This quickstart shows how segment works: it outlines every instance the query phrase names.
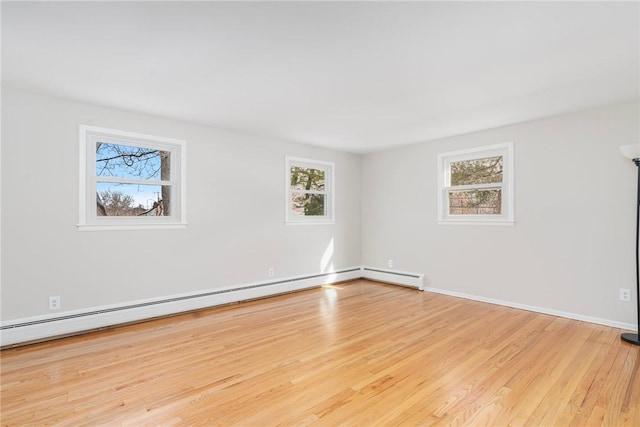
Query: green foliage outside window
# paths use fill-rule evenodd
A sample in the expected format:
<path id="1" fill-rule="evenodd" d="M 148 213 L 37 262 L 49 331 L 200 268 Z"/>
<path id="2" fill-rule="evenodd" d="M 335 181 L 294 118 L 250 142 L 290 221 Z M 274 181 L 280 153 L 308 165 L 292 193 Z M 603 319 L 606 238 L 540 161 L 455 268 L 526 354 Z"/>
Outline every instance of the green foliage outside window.
<path id="1" fill-rule="evenodd" d="M 293 191 L 291 196 L 292 208 L 294 214 L 308 216 L 321 216 L 325 215 L 325 194 L 307 193 L 311 191 L 325 192 L 325 171 L 317 169 L 292 166 L 291 173 L 290 186 Z M 295 191 L 300 189 L 300 192 Z"/>
<path id="2" fill-rule="evenodd" d="M 501 183 L 503 180 L 503 156 L 497 156 L 488 158 L 468 160 L 451 163 L 451 186 L 464 185 L 470 185 L 492 183 Z"/>
<path id="3" fill-rule="evenodd" d="M 503 156 L 496 156 L 487 158 L 468 160 L 451 163 L 451 186 L 473 185 L 482 184 L 503 183 Z M 500 189 L 484 189 L 480 190 L 471 190 L 449 191 L 449 213 L 456 215 L 501 215 L 502 193 Z"/>

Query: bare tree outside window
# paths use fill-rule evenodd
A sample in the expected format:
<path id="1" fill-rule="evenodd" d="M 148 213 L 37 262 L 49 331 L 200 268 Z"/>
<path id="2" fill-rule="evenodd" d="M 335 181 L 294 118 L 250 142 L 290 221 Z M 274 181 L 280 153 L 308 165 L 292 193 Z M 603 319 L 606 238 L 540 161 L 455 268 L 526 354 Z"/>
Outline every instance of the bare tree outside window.
<path id="1" fill-rule="evenodd" d="M 79 210 L 78 231 L 97 231 L 155 229 L 177 229 L 186 227 L 186 140 L 148 135 L 122 130 L 104 128 L 80 124 L 79 129 L 79 143 L 80 157 L 79 168 L 81 179 L 79 185 Z"/>
<path id="2" fill-rule="evenodd" d="M 98 216 L 171 216 L 171 187 L 160 182 L 170 180 L 171 160 L 170 152 L 149 148 L 106 142 L 96 142 L 96 203 Z M 108 179 L 116 176 L 118 183 Z"/>

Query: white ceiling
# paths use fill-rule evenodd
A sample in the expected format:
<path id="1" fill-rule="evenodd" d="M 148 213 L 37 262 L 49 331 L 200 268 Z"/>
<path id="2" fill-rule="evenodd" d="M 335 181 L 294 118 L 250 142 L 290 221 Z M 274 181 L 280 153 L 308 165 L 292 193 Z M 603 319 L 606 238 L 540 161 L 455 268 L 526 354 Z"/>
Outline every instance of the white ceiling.
<path id="1" fill-rule="evenodd" d="M 255 2 L 131 2 L 2 3 L 2 83 L 85 102 L 360 153 L 449 136 L 627 100 L 638 100 L 640 49 L 639 3 L 573 2 Z"/>

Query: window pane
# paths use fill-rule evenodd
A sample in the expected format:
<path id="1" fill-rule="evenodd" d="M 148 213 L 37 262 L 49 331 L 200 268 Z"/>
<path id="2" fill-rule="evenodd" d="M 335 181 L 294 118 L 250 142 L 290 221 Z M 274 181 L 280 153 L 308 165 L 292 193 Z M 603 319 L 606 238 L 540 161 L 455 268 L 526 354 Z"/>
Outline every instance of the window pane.
<path id="1" fill-rule="evenodd" d="M 129 178 L 156 180 L 170 180 L 170 152 L 160 150 L 151 148 L 145 148 L 105 142 L 96 142 L 96 176 L 111 176 Z"/>
<path id="2" fill-rule="evenodd" d="M 503 181 L 503 156 L 497 156 L 495 157 L 469 160 L 456 162 L 452 162 L 450 166 L 451 178 L 451 186 L 462 185 L 484 184 L 489 183 L 499 183 Z"/>
<path id="3" fill-rule="evenodd" d="M 298 167 L 293 165 L 291 168 L 291 188 L 298 190 L 302 190 L 325 191 L 325 171 L 320 169 Z"/>
<path id="4" fill-rule="evenodd" d="M 482 190 L 456 191 L 449 191 L 449 215 L 501 215 L 502 193 L 501 189 L 484 189 Z"/>
<path id="5" fill-rule="evenodd" d="M 294 215 L 299 216 L 325 216 L 325 195 L 321 194 L 315 194 L 293 193 L 291 197 L 291 210 Z"/>
<path id="6" fill-rule="evenodd" d="M 132 184 L 127 184 L 99 182 L 96 185 L 96 216 L 168 216 L 170 213 L 170 198 L 171 186 Z"/>

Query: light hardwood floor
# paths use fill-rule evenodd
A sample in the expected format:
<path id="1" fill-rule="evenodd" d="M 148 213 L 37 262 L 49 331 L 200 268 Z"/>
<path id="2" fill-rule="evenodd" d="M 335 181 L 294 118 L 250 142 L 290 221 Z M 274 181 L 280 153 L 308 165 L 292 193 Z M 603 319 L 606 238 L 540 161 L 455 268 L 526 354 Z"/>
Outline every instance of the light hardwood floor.
<path id="1" fill-rule="evenodd" d="M 353 282 L 209 310 L 3 351 L 1 355 L 1 425 L 243 425 L 247 426 L 306 425 L 411 426 L 415 425 L 524 426 L 640 426 L 640 348 L 621 342 L 618 329 L 365 281 Z"/>

